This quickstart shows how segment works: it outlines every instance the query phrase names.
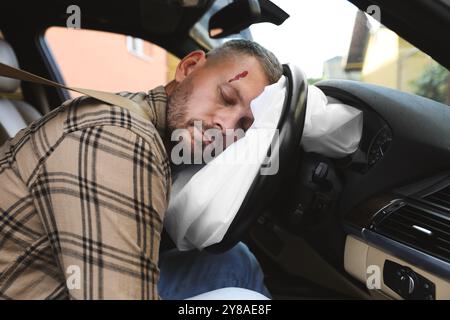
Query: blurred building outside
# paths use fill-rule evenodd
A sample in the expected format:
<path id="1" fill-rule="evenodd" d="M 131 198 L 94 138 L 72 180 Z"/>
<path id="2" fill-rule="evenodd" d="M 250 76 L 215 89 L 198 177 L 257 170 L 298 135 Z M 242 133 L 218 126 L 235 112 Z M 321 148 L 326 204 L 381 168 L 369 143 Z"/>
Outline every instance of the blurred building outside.
<path id="1" fill-rule="evenodd" d="M 323 79 L 342 79 L 357 80 L 368 83 L 374 84 L 428 97 L 435 100 L 448 104 L 450 100 L 449 72 L 431 58 L 387 28 L 380 24 L 374 26 L 369 21 L 364 12 L 360 11 L 356 16 L 349 51 L 345 57 L 337 56 L 324 62 L 323 73 Z"/>
<path id="2" fill-rule="evenodd" d="M 132 92 L 147 91 L 159 85 L 164 85 L 172 79 L 179 59 L 158 46 L 147 41 L 141 39 L 119 34 L 90 30 L 78 30 L 59 27 L 51 27 L 45 34 L 45 38 L 55 61 L 60 70 L 66 85 L 113 92 L 128 91 Z M 73 97 L 77 96 L 77 93 L 70 92 Z"/>

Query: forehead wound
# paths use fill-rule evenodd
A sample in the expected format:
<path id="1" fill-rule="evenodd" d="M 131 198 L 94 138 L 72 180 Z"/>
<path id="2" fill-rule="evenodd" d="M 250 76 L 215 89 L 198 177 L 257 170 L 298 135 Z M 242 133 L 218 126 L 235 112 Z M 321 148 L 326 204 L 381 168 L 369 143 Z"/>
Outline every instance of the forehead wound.
<path id="1" fill-rule="evenodd" d="M 244 71 L 238 74 L 233 78 L 228 81 L 230 83 L 234 81 L 240 80 L 241 79 L 247 77 L 248 73 L 248 71 Z"/>

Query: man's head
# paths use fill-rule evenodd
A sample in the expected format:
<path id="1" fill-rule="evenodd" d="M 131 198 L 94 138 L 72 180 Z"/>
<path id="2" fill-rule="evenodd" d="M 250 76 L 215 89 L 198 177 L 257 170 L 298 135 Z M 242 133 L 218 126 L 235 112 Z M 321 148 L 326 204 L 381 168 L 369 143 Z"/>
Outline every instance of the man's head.
<path id="1" fill-rule="evenodd" d="M 166 87 L 169 97 L 169 101 L 167 117 L 169 134 L 176 129 L 188 129 L 192 140 L 194 135 L 194 122 L 201 121 L 203 130 L 215 128 L 220 130 L 224 135 L 227 131 L 240 129 L 247 130 L 254 121 L 250 106 L 250 102 L 263 92 L 264 87 L 278 81 L 283 72 L 282 67 L 278 60 L 272 53 L 255 42 L 244 40 L 232 40 L 206 54 L 202 51 L 194 51 L 181 60 L 177 68 L 174 80 Z M 210 142 L 204 136 L 200 133 L 204 142 Z"/>

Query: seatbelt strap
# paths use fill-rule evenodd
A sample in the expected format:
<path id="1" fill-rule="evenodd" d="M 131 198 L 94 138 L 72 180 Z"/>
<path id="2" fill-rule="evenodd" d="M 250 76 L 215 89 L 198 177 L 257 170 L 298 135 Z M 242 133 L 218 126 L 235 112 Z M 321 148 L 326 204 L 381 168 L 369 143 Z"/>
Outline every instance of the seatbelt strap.
<path id="1" fill-rule="evenodd" d="M 115 105 L 129 110 L 139 115 L 148 120 L 150 119 L 149 115 L 135 102 L 133 100 L 108 92 L 79 88 L 69 87 L 47 79 L 22 70 L 17 68 L 12 67 L 2 63 L 0 63 L 0 76 L 2 76 L 24 81 L 45 85 L 61 88 L 68 90 L 74 91 L 111 105 Z"/>

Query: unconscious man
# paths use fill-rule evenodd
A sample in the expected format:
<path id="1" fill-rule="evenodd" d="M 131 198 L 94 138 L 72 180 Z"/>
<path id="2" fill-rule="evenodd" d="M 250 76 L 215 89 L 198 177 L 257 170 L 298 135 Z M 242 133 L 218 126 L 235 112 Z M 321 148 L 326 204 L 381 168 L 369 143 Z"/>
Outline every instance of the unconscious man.
<path id="1" fill-rule="evenodd" d="M 264 91 L 266 86 L 277 82 L 282 74 L 282 67 L 273 54 L 254 42 L 234 39 L 206 54 L 202 51 L 194 51 L 181 60 L 177 68 L 174 80 L 147 93 L 126 93 L 120 94 L 135 101 L 149 117 L 149 121 L 130 111 L 85 97 L 70 100 L 24 130 L 0 148 L 0 299 L 181 299 L 223 287 L 243 287 L 267 295 L 258 261 L 242 243 L 222 255 L 217 255 L 196 251 L 179 253 L 172 251 L 159 257 L 160 240 L 171 187 L 171 133 L 177 129 L 186 129 L 193 141 L 195 133 L 194 122 L 201 121 L 203 129 L 214 128 L 224 132 L 231 130 L 247 130 L 254 120 L 249 103 Z M 201 140 L 208 144 L 207 138 Z"/>

